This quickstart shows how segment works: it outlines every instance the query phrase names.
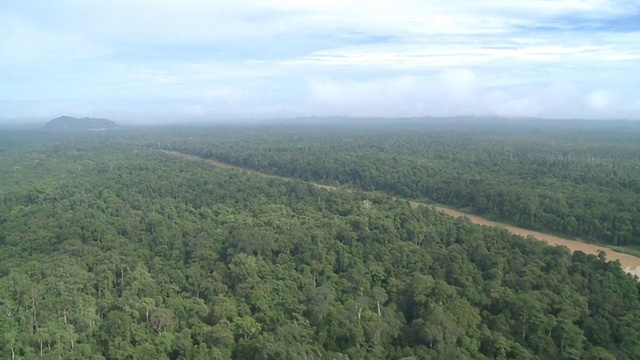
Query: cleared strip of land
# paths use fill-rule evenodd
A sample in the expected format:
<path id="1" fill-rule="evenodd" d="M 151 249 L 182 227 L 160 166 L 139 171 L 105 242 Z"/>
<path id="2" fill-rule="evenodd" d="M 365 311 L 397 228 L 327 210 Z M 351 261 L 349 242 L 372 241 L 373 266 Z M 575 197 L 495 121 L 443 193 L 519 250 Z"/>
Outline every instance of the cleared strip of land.
<path id="1" fill-rule="evenodd" d="M 472 222 L 480 225 L 501 227 L 515 234 L 526 237 L 531 236 L 539 240 L 544 241 L 551 245 L 565 246 L 572 251 L 582 251 L 588 254 L 592 254 L 596 255 L 600 252 L 606 252 L 608 260 L 619 260 L 622 267 L 629 273 L 640 277 L 640 258 L 627 254 L 616 252 L 611 249 L 606 247 L 560 237 L 536 231 L 526 229 L 490 220 L 482 217 L 439 206 L 436 206 L 414 201 L 409 201 L 413 207 L 426 206 L 430 206 L 441 212 L 445 213 L 454 217 L 460 217 L 465 216 Z M 218 167 L 238 169 L 250 172 L 263 177 L 291 181 L 295 179 L 262 173 L 257 171 L 239 167 L 217 161 L 172 151 L 163 150 L 164 153 L 192 161 L 203 161 Z M 309 182 L 314 186 L 328 190 L 336 190 L 336 187 Z"/>

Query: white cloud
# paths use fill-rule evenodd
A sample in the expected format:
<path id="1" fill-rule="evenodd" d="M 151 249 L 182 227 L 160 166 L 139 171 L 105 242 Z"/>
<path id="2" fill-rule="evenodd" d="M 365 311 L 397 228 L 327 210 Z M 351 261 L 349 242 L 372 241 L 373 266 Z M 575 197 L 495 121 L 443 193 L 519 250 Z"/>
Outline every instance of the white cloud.
<path id="1" fill-rule="evenodd" d="M 560 81 L 538 86 L 525 86 L 513 88 L 509 90 L 497 90 L 493 87 L 484 85 L 483 79 L 478 77 L 470 70 L 449 70 L 428 76 L 419 77 L 407 75 L 362 81 L 345 81 L 325 79 L 312 79 L 307 83 L 310 95 L 306 110 L 312 114 L 330 115 L 341 114 L 355 116 L 421 116 L 428 115 L 439 116 L 474 115 L 485 116 L 489 115 L 508 116 L 534 116 L 556 118 L 601 118 L 605 113 L 612 117 L 629 117 L 637 110 L 631 101 L 625 107 L 621 101 L 614 102 L 612 92 L 579 87 L 576 83 Z"/>
<path id="2" fill-rule="evenodd" d="M 639 17 L 638 1 L 606 0 L 445 1 L 441 0 L 293 0 L 271 1 L 243 0 L 224 2 L 205 0 L 180 1 L 130 0 L 97 1 L 62 0 L 54 2 L 39 1 L 11 2 L 0 9 L 0 82 L 1 111 L 10 114 L 28 114 L 33 108 L 58 110 L 66 107 L 80 111 L 118 111 L 131 114 L 149 112 L 153 109 L 202 117 L 218 114 L 253 116 L 329 114 L 399 116 L 478 114 L 562 117 L 640 117 L 637 83 L 640 78 L 640 32 L 634 22 Z"/>
<path id="3" fill-rule="evenodd" d="M 611 100 L 609 94 L 605 91 L 601 90 L 597 90 L 592 92 L 587 95 L 587 103 L 590 108 L 597 110 L 602 110 L 606 108 L 610 105 Z"/>
<path id="4" fill-rule="evenodd" d="M 459 113 L 461 107 L 469 104 L 477 96 L 476 87 L 477 79 L 473 73 L 467 70 L 452 70 L 429 76 L 420 76 L 404 75 L 371 79 L 364 81 L 346 81 L 323 79 L 311 79 L 308 83 L 310 96 L 307 110 L 312 113 L 319 113 L 326 115 L 342 114 L 356 116 L 422 116 L 426 114 L 439 115 L 455 115 Z M 471 114 L 480 114 L 484 110 L 480 107 L 468 107 L 464 110 Z"/>

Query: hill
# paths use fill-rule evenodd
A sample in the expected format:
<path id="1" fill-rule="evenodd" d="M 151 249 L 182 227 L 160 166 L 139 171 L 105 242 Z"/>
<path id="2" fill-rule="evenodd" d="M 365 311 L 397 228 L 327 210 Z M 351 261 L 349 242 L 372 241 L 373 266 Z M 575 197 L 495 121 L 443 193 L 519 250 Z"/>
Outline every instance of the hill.
<path id="1" fill-rule="evenodd" d="M 45 124 L 45 129 L 53 130 L 72 131 L 97 131 L 112 130 L 117 128 L 117 124 L 111 120 L 100 118 L 90 118 L 92 117 L 79 118 L 68 116 L 61 116 L 50 121 Z"/>

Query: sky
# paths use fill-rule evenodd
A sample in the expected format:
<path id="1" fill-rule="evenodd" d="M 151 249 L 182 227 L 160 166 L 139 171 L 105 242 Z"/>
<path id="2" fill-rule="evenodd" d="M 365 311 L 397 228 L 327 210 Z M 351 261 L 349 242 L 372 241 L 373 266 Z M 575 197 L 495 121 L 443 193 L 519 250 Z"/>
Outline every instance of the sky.
<path id="1" fill-rule="evenodd" d="M 204 0 L 3 0 L 0 9 L 0 119 L 52 118 L 61 115 L 106 117 L 129 122 L 205 121 L 222 118 L 275 118 L 309 116 L 408 117 L 469 115 L 482 116 L 609 119 L 619 118 L 640 119 L 640 0 L 454 0 L 365 0 L 293 0 L 271 1 L 245 0 L 222 1 Z"/>

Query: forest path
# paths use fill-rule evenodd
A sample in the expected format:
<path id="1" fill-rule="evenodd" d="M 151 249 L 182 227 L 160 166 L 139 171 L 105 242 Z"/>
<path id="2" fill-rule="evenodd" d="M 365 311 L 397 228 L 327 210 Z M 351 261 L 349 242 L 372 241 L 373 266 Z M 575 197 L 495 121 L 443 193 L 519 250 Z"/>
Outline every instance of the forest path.
<path id="1" fill-rule="evenodd" d="M 439 211 L 454 217 L 466 217 L 473 223 L 486 226 L 495 226 L 504 228 L 514 234 L 519 235 L 524 237 L 531 236 L 538 240 L 546 242 L 551 245 L 558 245 L 565 246 L 573 252 L 580 250 L 587 254 L 598 255 L 599 252 L 606 252 L 607 260 L 616 260 L 620 261 L 622 267 L 626 272 L 640 277 L 640 258 L 627 254 L 617 252 L 604 246 L 586 243 L 536 231 L 530 230 L 507 224 L 490 220 L 479 216 L 465 213 L 444 207 L 408 200 L 412 207 L 429 206 L 434 208 Z M 300 180 L 297 179 L 268 174 L 257 171 L 228 164 L 217 161 L 173 151 L 162 150 L 164 153 L 191 161 L 202 161 L 217 167 L 227 168 L 247 171 L 266 178 L 279 179 L 287 181 Z M 328 190 L 337 190 L 337 187 L 310 182 L 306 182 L 316 187 Z M 402 200 L 406 199 L 397 198 Z"/>

